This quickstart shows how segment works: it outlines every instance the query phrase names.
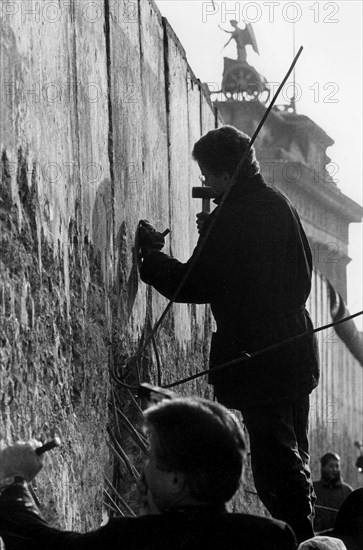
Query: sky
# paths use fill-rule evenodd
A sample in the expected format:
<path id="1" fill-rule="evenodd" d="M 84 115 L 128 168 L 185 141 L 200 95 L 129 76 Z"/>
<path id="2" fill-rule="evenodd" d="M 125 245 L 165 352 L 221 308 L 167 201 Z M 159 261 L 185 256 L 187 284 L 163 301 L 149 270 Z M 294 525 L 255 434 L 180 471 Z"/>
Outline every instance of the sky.
<path id="1" fill-rule="evenodd" d="M 268 82 L 281 82 L 293 59 L 295 33 L 295 52 L 302 45 L 304 49 L 296 65 L 295 77 L 296 113 L 307 115 L 322 128 L 336 143 L 327 149 L 327 155 L 331 158 L 335 181 L 342 192 L 359 204 L 363 204 L 362 176 L 362 2 L 347 0 L 336 2 L 306 0 L 298 2 L 274 1 L 240 1 L 156 0 L 156 4 L 172 26 L 185 50 L 189 64 L 197 77 L 215 90 L 220 89 L 223 67 L 223 56 L 236 58 L 236 47 L 234 41 L 222 50 L 230 36 L 220 30 L 219 26 L 231 31 L 230 19 L 252 23 L 259 50 L 259 56 L 253 51 L 251 46 L 247 46 L 247 61 L 266 77 Z M 363 255 L 363 233 L 362 224 L 350 224 L 349 245 L 349 256 L 353 259 L 347 268 L 348 278 L 348 309 L 353 313 L 363 310 Z M 291 86 L 285 88 L 277 103 L 288 103 L 290 93 L 294 89 L 290 78 Z M 363 320 L 361 315 L 355 323 L 362 331 Z"/>

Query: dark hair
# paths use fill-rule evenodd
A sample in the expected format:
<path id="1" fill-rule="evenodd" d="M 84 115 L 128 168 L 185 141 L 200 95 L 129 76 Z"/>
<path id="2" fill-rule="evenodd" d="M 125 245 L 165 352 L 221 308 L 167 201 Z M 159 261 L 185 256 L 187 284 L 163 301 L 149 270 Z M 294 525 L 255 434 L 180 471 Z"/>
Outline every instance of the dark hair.
<path id="1" fill-rule="evenodd" d="M 156 433 L 156 457 L 160 466 L 168 471 L 179 471 L 184 473 L 191 495 L 200 501 L 207 502 L 227 502 L 237 490 L 242 472 L 245 443 L 243 434 L 235 418 L 229 411 L 219 404 L 200 398 L 178 398 L 171 400 L 166 400 L 148 409 L 145 413 L 146 424 L 152 427 Z"/>
<path id="2" fill-rule="evenodd" d="M 195 144 L 192 153 L 193 158 L 198 162 L 203 165 L 215 175 L 218 176 L 225 172 L 229 173 L 230 175 L 234 174 L 242 157 L 249 145 L 250 141 L 250 137 L 232 126 L 227 125 L 210 131 L 199 139 Z M 254 148 L 252 146 L 248 153 L 244 163 L 236 177 L 237 182 L 240 177 L 251 177 L 260 172 L 259 164 L 257 161 Z"/>
<path id="3" fill-rule="evenodd" d="M 323 467 L 331 460 L 341 461 L 340 460 L 340 456 L 337 454 L 333 452 L 328 452 L 321 457 L 320 462 L 321 463 L 321 467 Z"/>

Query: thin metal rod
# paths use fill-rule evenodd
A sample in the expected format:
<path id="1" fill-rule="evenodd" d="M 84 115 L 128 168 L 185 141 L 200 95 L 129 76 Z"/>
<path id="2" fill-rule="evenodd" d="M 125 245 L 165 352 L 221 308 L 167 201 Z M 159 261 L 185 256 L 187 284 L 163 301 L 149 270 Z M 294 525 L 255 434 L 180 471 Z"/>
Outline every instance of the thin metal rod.
<path id="1" fill-rule="evenodd" d="M 292 63 L 285 77 L 281 83 L 266 111 L 256 130 L 251 139 L 250 146 L 252 146 L 260 130 L 264 123 L 274 104 L 279 94 L 286 82 L 295 66 L 298 59 L 303 49 L 303 46 L 301 46 Z"/>
<path id="2" fill-rule="evenodd" d="M 136 515 L 133 510 L 132 510 L 124 499 L 113 484 L 111 482 L 107 476 L 105 474 L 104 478 L 109 488 L 118 498 L 122 504 L 123 507 L 128 511 L 130 515 L 135 517 Z"/>
<path id="3" fill-rule="evenodd" d="M 345 322 L 363 314 L 363 310 L 345 318 L 325 325 L 306 332 L 301 333 L 290 338 L 276 343 L 267 347 L 250 354 L 246 354 L 243 356 L 238 358 L 216 366 L 210 369 L 203 370 L 196 374 L 175 382 L 162 386 L 165 388 L 171 388 L 190 381 L 212 372 L 216 372 L 254 358 L 277 348 L 290 342 L 295 341 L 304 337 L 312 335 L 320 331 L 333 327 L 338 324 Z"/>
<path id="4" fill-rule="evenodd" d="M 126 517 L 122 510 L 119 507 L 116 502 L 108 492 L 106 488 L 103 489 L 105 495 L 109 498 L 110 501 L 116 509 L 119 514 L 123 517 Z"/>

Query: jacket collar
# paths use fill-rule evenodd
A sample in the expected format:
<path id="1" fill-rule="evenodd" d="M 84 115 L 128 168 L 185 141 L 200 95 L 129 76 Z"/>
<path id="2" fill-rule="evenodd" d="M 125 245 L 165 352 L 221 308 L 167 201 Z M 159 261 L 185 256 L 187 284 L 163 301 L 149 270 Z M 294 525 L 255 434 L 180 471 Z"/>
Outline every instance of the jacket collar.
<path id="1" fill-rule="evenodd" d="M 341 487 L 342 485 L 342 481 L 341 477 L 339 480 L 333 482 L 331 481 L 326 480 L 323 478 L 321 478 L 321 482 L 323 486 L 328 487 L 333 487 L 331 488 L 337 487 Z"/>
<path id="2" fill-rule="evenodd" d="M 261 174 L 257 174 L 250 178 L 237 181 L 230 189 L 226 199 L 226 201 L 230 201 L 238 199 L 243 198 L 262 189 L 267 187 L 267 185 L 263 178 Z M 213 202 L 218 205 L 221 201 L 224 195 L 222 194 L 215 198 Z"/>

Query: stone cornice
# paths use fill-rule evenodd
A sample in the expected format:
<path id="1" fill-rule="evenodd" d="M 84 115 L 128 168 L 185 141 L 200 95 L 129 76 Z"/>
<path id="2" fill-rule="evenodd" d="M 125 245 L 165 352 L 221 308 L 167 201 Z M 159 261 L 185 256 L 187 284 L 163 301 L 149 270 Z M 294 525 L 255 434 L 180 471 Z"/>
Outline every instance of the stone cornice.
<path id="1" fill-rule="evenodd" d="M 354 201 L 345 195 L 332 183 L 327 183 L 320 181 L 312 183 L 311 178 L 311 168 L 300 162 L 294 161 L 294 165 L 301 169 L 301 177 L 292 183 L 290 183 L 282 178 L 279 178 L 279 182 L 287 189 L 290 185 L 298 189 L 302 195 L 309 195 L 323 206 L 340 215 L 348 223 L 361 222 L 363 215 L 363 208 Z M 281 167 L 282 171 L 283 166 L 291 162 L 291 160 L 280 160 L 259 154 L 259 161 L 262 166 L 270 164 L 276 168 Z"/>
<path id="2" fill-rule="evenodd" d="M 317 124 L 311 119 L 308 116 L 289 112 L 282 110 L 282 106 L 275 106 L 269 114 L 268 120 L 268 124 L 276 124 L 294 126 L 301 129 L 302 126 L 308 129 L 317 139 L 319 143 L 323 144 L 325 148 L 334 144 L 334 140 Z M 222 111 L 228 104 L 228 109 L 235 112 L 243 111 L 251 117 L 255 116 L 261 119 L 267 109 L 263 104 L 258 101 L 250 101 L 246 102 L 234 101 L 214 101 L 215 106 Z"/>

